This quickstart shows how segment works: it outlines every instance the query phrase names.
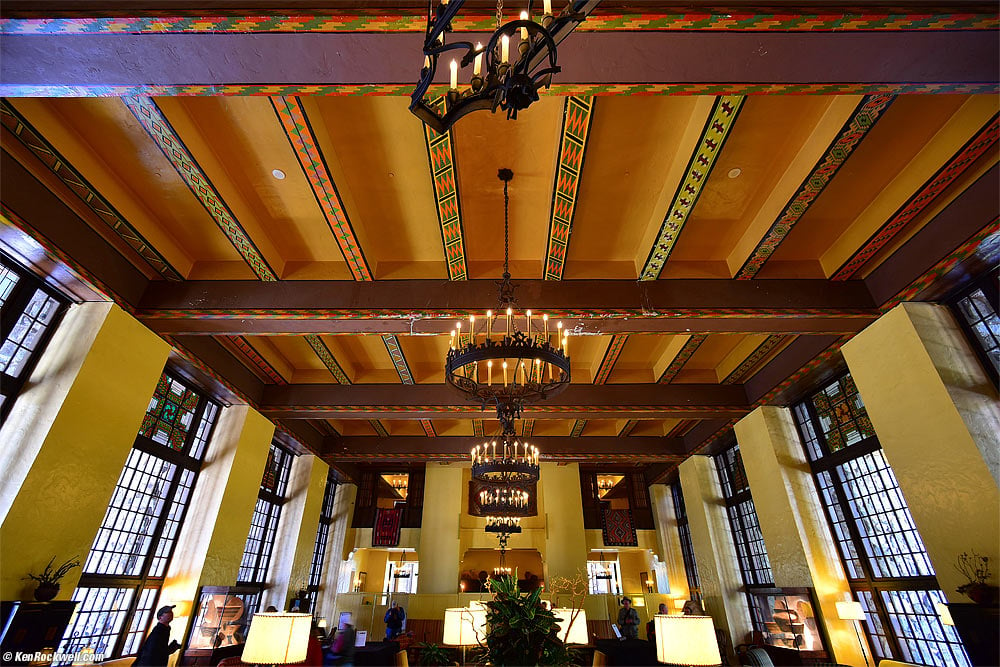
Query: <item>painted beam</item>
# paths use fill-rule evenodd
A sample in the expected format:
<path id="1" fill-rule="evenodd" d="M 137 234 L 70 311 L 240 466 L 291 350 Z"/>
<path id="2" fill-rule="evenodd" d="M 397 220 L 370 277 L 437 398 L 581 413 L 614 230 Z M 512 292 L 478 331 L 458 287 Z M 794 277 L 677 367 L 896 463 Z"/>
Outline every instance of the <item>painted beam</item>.
<path id="1" fill-rule="evenodd" d="M 0 56 L 4 62 L 0 94 L 93 95 L 267 93 L 274 95 L 323 94 L 350 85 L 359 94 L 408 94 L 415 83 L 415 54 L 419 54 L 419 35 L 401 33 L 292 33 L 258 34 L 246 33 L 90 34 L 6 34 L 0 44 Z M 733 94 L 786 90 L 790 84 L 800 92 L 830 92 L 829 86 L 845 91 L 844 83 L 887 93 L 908 90 L 961 92 L 969 90 L 996 91 L 1000 65 L 994 56 L 1000 49 L 1000 32 L 995 30 L 941 31 L 791 32 L 579 32 L 559 46 L 559 85 L 594 84 L 613 87 L 623 80 L 631 83 L 624 88 L 662 83 L 696 87 L 689 91 L 721 95 L 702 86 L 721 83 Z M 482 33 L 456 33 L 451 40 L 482 39 Z M 597 94 L 600 89 L 578 87 L 572 94 Z M 439 75 L 442 91 L 447 82 L 447 67 Z"/>
<path id="2" fill-rule="evenodd" d="M 554 180 L 546 256 L 544 262 L 546 280 L 562 280 L 568 248 L 570 242 L 577 198 L 592 116 L 594 101 L 593 97 L 582 97 L 568 96 L 565 101 L 560 140 L 559 157 Z"/>
<path id="3" fill-rule="evenodd" d="M 338 459 L 353 454 L 366 454 L 373 458 L 385 455 L 410 455 L 416 458 L 433 457 L 436 453 L 463 456 L 468 459 L 470 449 L 482 444 L 481 440 L 471 436 L 440 436 L 434 437 L 412 436 L 379 437 L 369 436 L 353 437 L 331 437 L 325 439 L 323 448 L 327 455 Z M 624 449 L 624 453 L 634 456 L 648 455 L 669 456 L 679 456 L 685 453 L 683 440 L 679 438 L 647 437 L 629 437 L 627 449 L 621 446 L 621 438 L 613 436 L 587 436 L 581 437 L 559 436 L 535 436 L 530 442 L 541 450 L 543 460 L 554 456 L 572 454 L 605 456 Z"/>
<path id="4" fill-rule="evenodd" d="M 621 354 L 628 339 L 628 335 L 613 335 L 610 341 L 594 378 L 593 384 L 605 384 L 610 376 L 618 359 Z"/>
<path id="5" fill-rule="evenodd" d="M 454 137 L 450 130 L 440 135 L 425 124 L 424 132 L 435 202 L 441 233 L 443 251 L 450 280 L 464 280 L 468 279 L 461 206 L 457 178 L 457 170 L 455 160 Z M 444 112 L 445 97 L 438 96 L 430 105 L 440 112 Z"/>
<path id="6" fill-rule="evenodd" d="M 700 346 L 707 339 L 707 335 L 698 333 L 690 336 L 681 349 L 663 372 L 658 380 L 658 384 L 669 384 L 683 368 Z"/>

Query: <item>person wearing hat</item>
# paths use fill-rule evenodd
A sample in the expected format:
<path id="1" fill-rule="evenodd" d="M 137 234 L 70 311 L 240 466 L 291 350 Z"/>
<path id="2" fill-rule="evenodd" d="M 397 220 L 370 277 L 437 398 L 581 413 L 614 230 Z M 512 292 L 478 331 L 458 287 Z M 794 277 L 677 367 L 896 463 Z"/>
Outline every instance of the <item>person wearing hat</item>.
<path id="1" fill-rule="evenodd" d="M 169 641 L 170 633 L 170 624 L 173 619 L 173 608 L 177 605 L 168 605 L 160 608 L 156 613 L 157 623 L 141 646 L 133 667 L 166 667 L 169 655 L 181 647 L 177 640 Z"/>
<path id="2" fill-rule="evenodd" d="M 639 618 L 637 611 L 631 607 L 631 599 L 627 597 L 623 597 L 622 602 L 622 607 L 619 612 L 617 622 L 620 631 L 623 639 L 637 639 L 638 632 Z"/>

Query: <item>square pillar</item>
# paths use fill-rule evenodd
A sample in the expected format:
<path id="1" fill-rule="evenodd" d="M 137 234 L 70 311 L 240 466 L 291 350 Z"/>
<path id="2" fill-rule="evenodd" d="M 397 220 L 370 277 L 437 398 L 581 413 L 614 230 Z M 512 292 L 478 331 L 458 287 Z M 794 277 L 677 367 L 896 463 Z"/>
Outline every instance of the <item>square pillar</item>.
<path id="1" fill-rule="evenodd" d="M 456 465 L 428 464 L 425 471 L 424 500 L 418 553 L 419 567 L 418 592 L 434 594 L 457 593 L 459 585 L 460 535 L 459 531 L 462 500 L 466 497 L 462 483 L 462 468 Z"/>
<path id="2" fill-rule="evenodd" d="M 0 470 L 4 470 L 0 493 L 0 564 L 0 595 L 4 600 L 31 599 L 34 583 L 21 578 L 41 571 L 53 556 L 57 565 L 74 556 L 86 559 L 171 348 L 121 308 L 110 303 L 96 302 L 71 306 L 0 431 Z M 73 568 L 62 581 L 58 599 L 71 599 L 83 568 Z"/>
<path id="3" fill-rule="evenodd" d="M 565 464 L 541 463 L 539 487 L 543 502 L 541 506 L 545 513 L 545 550 L 543 554 L 545 581 L 552 581 L 552 577 L 565 577 L 571 579 L 581 573 L 586 576 L 587 547 L 584 529 L 579 464 L 575 463 Z"/>
<path id="4" fill-rule="evenodd" d="M 775 586 L 780 587 L 806 587 L 814 589 L 830 644 L 829 648 L 839 663 L 863 666 L 864 660 L 853 624 L 838 618 L 835 602 L 852 600 L 850 588 L 814 484 L 804 449 L 801 444 L 789 409 L 762 405 L 739 421 L 734 428 L 753 497 L 758 519 L 771 565 Z"/>
<path id="5" fill-rule="evenodd" d="M 842 352 L 867 409 L 871 422 L 906 500 L 944 593 L 954 602 L 967 601 L 954 590 L 967 580 L 953 568 L 960 553 L 974 551 L 1000 563 L 1000 493 L 997 488 L 1000 471 L 1000 405 L 997 393 L 947 307 L 921 303 L 901 303 L 844 345 Z M 995 566 L 991 583 L 997 583 Z"/>
<path id="6" fill-rule="evenodd" d="M 689 588 L 686 567 L 684 562 L 673 498 L 669 484 L 653 484 L 649 490 L 660 549 L 659 557 L 666 567 L 670 596 L 690 599 L 691 595 Z"/>

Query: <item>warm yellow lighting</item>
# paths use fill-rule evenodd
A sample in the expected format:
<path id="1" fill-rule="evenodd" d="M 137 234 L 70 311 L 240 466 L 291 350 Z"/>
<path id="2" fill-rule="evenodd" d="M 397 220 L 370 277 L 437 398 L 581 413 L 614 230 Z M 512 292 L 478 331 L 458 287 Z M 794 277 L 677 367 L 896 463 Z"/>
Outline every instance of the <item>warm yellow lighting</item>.
<path id="1" fill-rule="evenodd" d="M 310 614 L 271 612 L 261 612 L 254 615 L 252 624 L 243 651 L 241 660 L 245 663 L 262 664 L 289 664 L 305 662 L 312 618 Z"/>
<path id="2" fill-rule="evenodd" d="M 543 11 L 544 15 L 551 16 L 552 14 L 552 5 L 551 0 L 543 0 Z"/>
<path id="3" fill-rule="evenodd" d="M 527 28 L 520 28 L 520 35 L 522 40 L 528 40 L 528 32 Z M 527 11 L 522 11 L 519 18 L 522 20 L 528 20 L 528 15 Z"/>
<path id="4" fill-rule="evenodd" d="M 838 616 L 841 620 L 865 620 L 866 618 L 862 605 L 856 601 L 837 601 L 836 605 Z"/>
<path id="5" fill-rule="evenodd" d="M 704 666 L 711 665 L 720 665 L 722 661 L 720 655 L 714 625 L 710 616 L 672 616 L 656 614 L 654 618 L 656 641 L 657 660 L 663 663 Z"/>
<path id="6" fill-rule="evenodd" d="M 449 608 L 445 610 L 443 643 L 452 646 L 469 646 L 478 644 L 485 639 L 486 609 L 458 608 Z"/>
<path id="7" fill-rule="evenodd" d="M 674 602 L 674 606 L 675 610 L 683 610 L 684 607 L 686 603 L 686 599 L 675 599 Z"/>
<path id="8" fill-rule="evenodd" d="M 557 625 L 559 626 L 558 635 L 561 640 L 565 643 L 576 644 L 585 644 L 589 643 L 587 627 L 586 613 L 583 609 L 579 609 L 574 619 L 572 615 L 575 610 L 567 608 L 556 608 L 552 610 L 557 618 Z"/>
<path id="9" fill-rule="evenodd" d="M 483 54 L 482 51 L 482 43 L 477 41 L 476 48 L 477 54 L 474 59 L 474 70 L 473 72 L 474 76 L 479 77 L 481 74 Z M 487 316 L 488 318 L 492 315 L 488 310 Z"/>
<path id="10" fill-rule="evenodd" d="M 506 34 L 501 37 L 501 62 L 505 64 L 509 62 L 509 38 Z"/>

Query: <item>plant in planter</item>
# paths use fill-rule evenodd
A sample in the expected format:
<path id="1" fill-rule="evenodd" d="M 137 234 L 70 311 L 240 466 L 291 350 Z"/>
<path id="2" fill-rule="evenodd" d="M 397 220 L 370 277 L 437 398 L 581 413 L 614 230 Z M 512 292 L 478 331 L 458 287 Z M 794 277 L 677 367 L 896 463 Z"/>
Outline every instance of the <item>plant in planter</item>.
<path id="1" fill-rule="evenodd" d="M 34 592 L 35 599 L 39 601 L 47 601 L 51 600 L 58 594 L 60 587 L 59 581 L 73 568 L 80 566 L 79 556 L 70 558 L 59 566 L 53 569 L 55 555 L 50 561 L 42 572 L 38 574 L 29 573 L 25 578 L 38 582 L 38 586 Z"/>
<path id="2" fill-rule="evenodd" d="M 494 665 L 570 665 L 571 659 L 567 648 L 557 635 L 558 628 L 556 616 L 550 610 L 543 608 L 540 602 L 541 588 L 522 595 L 514 578 L 507 575 L 491 580 L 491 590 L 495 599 L 486 603 L 487 611 L 486 660 Z"/>
<path id="3" fill-rule="evenodd" d="M 973 551 L 971 553 L 965 552 L 959 555 L 955 566 L 956 570 L 966 577 L 968 582 L 957 587 L 956 592 L 966 595 L 975 603 L 981 605 L 997 605 L 1000 589 L 996 586 L 985 582 L 991 575 L 989 556 L 982 556 Z"/>
<path id="4" fill-rule="evenodd" d="M 418 664 L 428 666 L 443 666 L 452 664 L 451 651 L 445 647 L 435 643 L 428 643 L 424 642 L 416 645 L 419 650 Z"/>

